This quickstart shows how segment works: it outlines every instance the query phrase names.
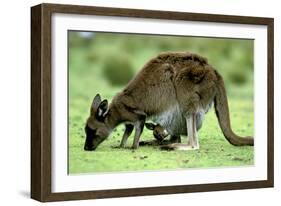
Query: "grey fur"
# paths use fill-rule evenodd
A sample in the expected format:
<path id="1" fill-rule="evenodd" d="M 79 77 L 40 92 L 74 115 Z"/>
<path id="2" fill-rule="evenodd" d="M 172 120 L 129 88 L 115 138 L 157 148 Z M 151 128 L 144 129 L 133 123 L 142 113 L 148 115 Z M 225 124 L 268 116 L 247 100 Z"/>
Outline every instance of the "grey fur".
<path id="1" fill-rule="evenodd" d="M 173 107 L 157 116 L 151 119 L 155 122 L 167 130 L 167 132 L 171 135 L 187 135 L 186 119 L 179 107 L 177 104 L 175 107 Z M 201 111 L 196 114 L 196 129 L 197 131 L 202 127 L 202 123 L 204 119 L 205 113 L 204 111 Z"/>

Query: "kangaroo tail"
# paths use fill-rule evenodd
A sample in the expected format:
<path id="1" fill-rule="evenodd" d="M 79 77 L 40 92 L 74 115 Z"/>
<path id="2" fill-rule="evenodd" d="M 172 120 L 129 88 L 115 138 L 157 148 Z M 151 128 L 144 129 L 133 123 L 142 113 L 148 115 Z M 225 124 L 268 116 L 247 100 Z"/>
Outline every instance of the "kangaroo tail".
<path id="1" fill-rule="evenodd" d="M 214 99 L 214 103 L 216 115 L 217 116 L 220 127 L 225 137 L 232 145 L 239 146 L 250 145 L 254 145 L 254 141 L 253 137 L 242 137 L 238 136 L 233 132 L 231 128 L 229 112 L 228 103 L 226 92 L 223 80 L 221 76 L 217 73 L 218 80 L 217 85 L 217 92 Z"/>

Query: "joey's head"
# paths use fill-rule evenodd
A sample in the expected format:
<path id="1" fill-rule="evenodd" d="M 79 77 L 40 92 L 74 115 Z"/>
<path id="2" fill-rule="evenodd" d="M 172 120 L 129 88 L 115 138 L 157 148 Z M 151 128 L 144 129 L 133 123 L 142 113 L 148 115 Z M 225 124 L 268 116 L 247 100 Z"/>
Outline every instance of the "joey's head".
<path id="1" fill-rule="evenodd" d="M 163 141 L 168 135 L 167 131 L 161 126 L 159 124 L 149 123 L 145 123 L 146 128 L 153 131 L 153 134 L 155 138 L 159 141 Z"/>
<path id="2" fill-rule="evenodd" d="M 86 139 L 84 147 L 84 150 L 91 151 L 95 150 L 99 144 L 103 142 L 109 135 L 111 130 L 107 124 L 106 121 L 109 109 L 108 101 L 106 100 L 101 101 L 101 97 L 98 93 L 94 98 L 90 109 L 90 115 L 87 120 L 85 127 Z"/>

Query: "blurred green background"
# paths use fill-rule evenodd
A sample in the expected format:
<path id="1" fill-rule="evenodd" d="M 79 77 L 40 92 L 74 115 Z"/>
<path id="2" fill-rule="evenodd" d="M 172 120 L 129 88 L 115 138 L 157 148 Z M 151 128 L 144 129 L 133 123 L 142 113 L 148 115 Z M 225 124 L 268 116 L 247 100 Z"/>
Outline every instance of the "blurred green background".
<path id="1" fill-rule="evenodd" d="M 224 78 L 229 100 L 230 112 L 233 130 L 239 135 L 244 136 L 253 135 L 254 128 L 253 99 L 253 50 L 254 44 L 253 40 L 169 36 L 90 32 L 68 31 L 69 91 L 69 174 L 80 173 L 126 171 L 155 170 L 185 168 L 237 166 L 250 165 L 254 163 L 254 156 L 253 147 L 236 147 L 229 144 L 225 139 L 218 125 L 213 109 L 207 114 L 202 128 L 199 132 L 200 150 L 192 151 L 161 151 L 158 147 L 144 146 L 135 151 L 129 149 L 132 143 L 132 136 L 128 141 L 128 149 L 116 148 L 120 143 L 124 129 L 123 125 L 118 126 L 108 139 L 100 145 L 95 152 L 87 152 L 83 150 L 85 138 L 84 129 L 85 123 L 89 113 L 92 100 L 97 93 L 110 101 L 115 94 L 123 89 L 128 82 L 143 66 L 147 61 L 162 52 L 171 51 L 187 51 L 199 54 L 208 58 L 210 64 L 214 66 Z M 145 129 L 140 140 L 152 140 L 153 136 L 151 131 Z M 182 136 L 182 141 L 186 143 L 186 137 Z"/>

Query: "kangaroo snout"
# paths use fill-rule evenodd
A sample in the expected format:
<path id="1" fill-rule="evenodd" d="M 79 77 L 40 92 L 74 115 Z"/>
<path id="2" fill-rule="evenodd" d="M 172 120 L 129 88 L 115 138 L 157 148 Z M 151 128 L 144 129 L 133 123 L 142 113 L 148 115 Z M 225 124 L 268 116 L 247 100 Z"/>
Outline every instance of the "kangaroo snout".
<path id="1" fill-rule="evenodd" d="M 94 151 L 96 148 L 93 143 L 93 136 L 89 135 L 86 135 L 86 141 L 84 145 L 84 150 L 87 151 Z"/>
<path id="2" fill-rule="evenodd" d="M 96 148 L 88 146 L 89 145 L 84 145 L 84 150 L 87 151 L 94 151 Z"/>
<path id="3" fill-rule="evenodd" d="M 93 151 L 97 148 L 96 147 L 94 144 L 94 138 L 96 134 L 95 135 L 95 130 L 93 130 L 89 127 L 87 126 L 89 125 L 86 125 L 85 130 L 86 136 L 86 140 L 84 146 L 84 150 L 87 151 Z"/>

